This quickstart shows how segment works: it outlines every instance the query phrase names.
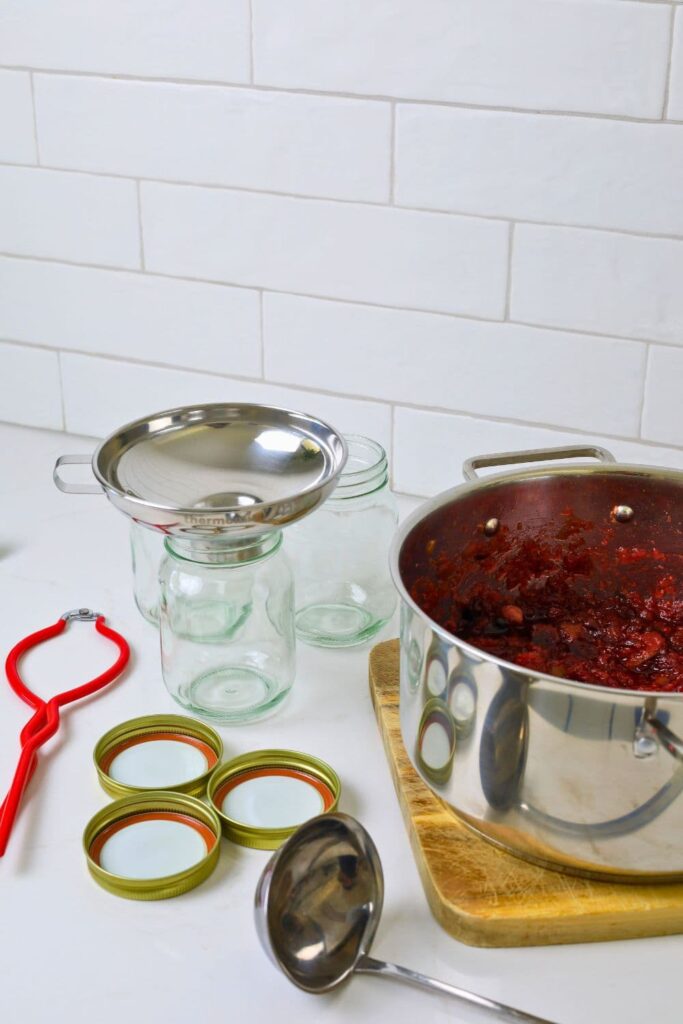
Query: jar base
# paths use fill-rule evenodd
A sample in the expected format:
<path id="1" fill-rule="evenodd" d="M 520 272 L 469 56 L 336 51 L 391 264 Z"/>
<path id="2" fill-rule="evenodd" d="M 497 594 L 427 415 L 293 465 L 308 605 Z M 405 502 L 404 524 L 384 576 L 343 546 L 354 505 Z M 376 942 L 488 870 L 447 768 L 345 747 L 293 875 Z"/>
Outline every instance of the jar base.
<path id="1" fill-rule="evenodd" d="M 159 620 L 158 607 L 152 608 L 145 606 L 138 600 L 137 596 L 135 596 L 135 603 L 139 612 L 146 621 L 157 628 L 159 627 Z"/>
<path id="2" fill-rule="evenodd" d="M 324 647 L 342 647 L 362 644 L 376 634 L 388 620 L 376 618 L 363 608 L 352 604 L 342 603 L 327 603 L 325 604 L 312 604 L 297 611 L 295 620 L 297 636 L 301 641 L 310 645 Z"/>
<path id="3" fill-rule="evenodd" d="M 193 681 L 186 690 L 187 701 L 181 696 L 174 697 L 185 709 L 209 721 L 225 724 L 245 723 L 263 718 L 274 711 L 283 701 L 290 689 L 282 689 L 282 684 L 247 666 L 229 666 L 211 671 Z"/>

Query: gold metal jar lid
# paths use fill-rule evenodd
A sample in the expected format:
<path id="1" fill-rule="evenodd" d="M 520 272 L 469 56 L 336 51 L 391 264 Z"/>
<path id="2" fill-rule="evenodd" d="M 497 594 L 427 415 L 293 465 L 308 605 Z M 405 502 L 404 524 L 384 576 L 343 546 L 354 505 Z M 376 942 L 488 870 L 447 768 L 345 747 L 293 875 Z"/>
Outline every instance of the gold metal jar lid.
<path id="1" fill-rule="evenodd" d="M 335 771 L 324 762 L 310 755 L 290 750 L 260 750 L 243 755 L 218 767 L 210 778 L 207 795 L 222 824 L 223 834 L 234 842 L 247 847 L 274 850 L 305 821 L 319 814 L 336 810 L 341 792 L 341 783 Z"/>
<path id="2" fill-rule="evenodd" d="M 108 731 L 99 741 L 94 750 L 94 760 L 99 780 L 106 792 L 114 798 L 151 791 L 171 791 L 196 796 L 204 795 L 209 777 L 219 762 L 223 752 L 221 737 L 209 726 L 189 717 L 177 715 L 151 715 L 128 720 Z"/>
<path id="3" fill-rule="evenodd" d="M 155 791 L 125 797 L 106 806 L 93 817 L 84 830 L 83 844 L 90 873 L 98 884 L 113 894 L 130 899 L 145 900 L 165 899 L 179 895 L 197 886 L 211 875 L 218 861 L 221 831 L 221 824 L 215 812 L 196 798 L 184 794 Z"/>

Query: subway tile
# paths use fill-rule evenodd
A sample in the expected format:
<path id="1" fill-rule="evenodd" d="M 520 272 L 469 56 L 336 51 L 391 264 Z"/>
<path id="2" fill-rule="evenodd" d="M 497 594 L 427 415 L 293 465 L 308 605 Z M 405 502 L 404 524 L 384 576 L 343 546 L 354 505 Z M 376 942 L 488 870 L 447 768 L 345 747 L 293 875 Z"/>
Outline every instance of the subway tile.
<path id="1" fill-rule="evenodd" d="M 359 391 L 371 398 L 597 430 L 638 436 L 646 347 L 640 343 L 578 335 L 513 325 L 463 320 L 440 315 L 374 308 L 267 293 L 264 297 L 265 378 L 326 389 L 333 382 L 335 390 L 352 394 Z M 586 359 L 590 361 L 591 373 L 586 375 Z"/>
<path id="2" fill-rule="evenodd" d="M 318 394 L 308 391 L 149 366 L 73 354 L 61 354 L 67 430 L 93 436 L 105 436 L 122 424 L 156 410 L 183 405 L 210 402 L 250 402 L 274 405 L 299 410 L 328 421 L 338 430 L 373 437 L 389 450 L 391 442 L 390 407 L 378 403 Z M 101 396 L 105 389 L 110 398 L 102 404 Z"/>
<path id="3" fill-rule="evenodd" d="M 176 365 L 192 366 L 197 369 L 251 376 L 261 374 L 259 301 L 257 293 L 218 285 L 173 280 L 122 271 L 110 271 L 27 260 L 0 259 L 0 292 L 8 297 L 0 306 L 0 335 L 9 339 Z"/>
<path id="4" fill-rule="evenodd" d="M 19 163 L 36 163 L 36 157 L 30 75 L 26 72 L 0 69 L 0 160 Z"/>
<path id="5" fill-rule="evenodd" d="M 515 219 L 611 228 L 675 235 L 683 235 L 683 204 L 680 191 L 683 178 L 683 125 L 646 124 L 589 118 L 548 116 L 399 104 L 397 109 L 396 194 L 398 204 Z"/>
<path id="6" fill-rule="evenodd" d="M 58 430 L 62 429 L 62 416 L 58 354 L 44 350 L 0 342 L 0 420 L 9 422 Z"/>
<path id="7" fill-rule="evenodd" d="M 674 27 L 674 34 L 670 76 L 670 85 L 667 116 L 673 119 L 683 121 L 683 10 L 680 6 L 676 8 Z"/>
<path id="8" fill-rule="evenodd" d="M 144 182 L 142 186 L 142 209 L 147 267 L 164 273 L 375 303 L 502 318 L 507 271 L 507 225 L 499 222 L 379 207 Z"/>
<path id="9" fill-rule="evenodd" d="M 647 372 L 642 427 L 642 436 L 650 440 L 666 444 L 683 445 L 683 350 L 654 345 L 650 347 Z"/>
<path id="10" fill-rule="evenodd" d="M 389 196 L 390 105 L 371 101 L 217 87 L 46 75 L 35 76 L 37 120 L 42 159 L 47 165 L 135 176 L 372 201 L 385 201 Z"/>
<path id="11" fill-rule="evenodd" d="M 624 336 L 683 344 L 683 241 L 562 228 L 518 225 L 515 231 L 512 269 L 511 320 Z"/>
<path id="12" fill-rule="evenodd" d="M 657 118 L 661 116 L 668 56 L 669 10 L 665 6 L 606 0 L 486 0 L 391 0 L 328 2 L 317 0 L 253 0 L 255 80 L 264 84 L 506 107 L 615 114 Z"/>
<path id="13" fill-rule="evenodd" d="M 463 483 L 462 465 L 465 460 L 476 455 L 578 444 L 598 444 L 612 452 L 619 461 L 635 464 L 669 466 L 683 471 L 683 449 L 650 446 L 631 441 L 616 440 L 595 435 L 578 434 L 470 417 L 397 407 L 395 411 L 394 450 L 394 485 L 396 490 L 406 493 L 429 496 Z"/>
<path id="14" fill-rule="evenodd" d="M 0 63 L 55 70 L 230 81 L 247 81 L 249 74 L 249 0 L 195 0 L 191 3 L 169 3 L 165 0 L 120 0 L 116 3 L 93 5 L 92 0 L 62 0 L 58 3 L 46 3 L 42 0 L 3 0 L 3 29 L 0 35 Z"/>
<path id="15" fill-rule="evenodd" d="M 0 166 L 0 252 L 132 268 L 140 266 L 140 250 L 138 208 L 135 182 L 120 179 L 32 168 Z"/>

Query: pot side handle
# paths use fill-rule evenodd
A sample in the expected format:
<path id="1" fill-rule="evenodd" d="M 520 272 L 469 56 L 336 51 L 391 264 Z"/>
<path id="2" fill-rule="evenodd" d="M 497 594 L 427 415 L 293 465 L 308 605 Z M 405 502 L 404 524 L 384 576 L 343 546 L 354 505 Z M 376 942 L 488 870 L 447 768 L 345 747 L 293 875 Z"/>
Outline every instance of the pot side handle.
<path id="1" fill-rule="evenodd" d="M 472 457 L 463 463 L 463 474 L 466 480 L 473 481 L 480 479 L 476 470 L 482 468 L 575 458 L 593 457 L 603 463 L 615 463 L 616 459 L 608 450 L 602 447 L 593 445 L 577 446 L 571 445 L 540 449 L 491 454 Z"/>
<path id="2" fill-rule="evenodd" d="M 53 471 L 53 480 L 58 489 L 63 492 L 71 494 L 102 494 L 102 487 L 98 484 L 88 484 L 70 483 L 61 477 L 59 470 L 62 465 L 83 464 L 90 464 L 92 459 L 92 455 L 61 455 L 56 462 Z"/>

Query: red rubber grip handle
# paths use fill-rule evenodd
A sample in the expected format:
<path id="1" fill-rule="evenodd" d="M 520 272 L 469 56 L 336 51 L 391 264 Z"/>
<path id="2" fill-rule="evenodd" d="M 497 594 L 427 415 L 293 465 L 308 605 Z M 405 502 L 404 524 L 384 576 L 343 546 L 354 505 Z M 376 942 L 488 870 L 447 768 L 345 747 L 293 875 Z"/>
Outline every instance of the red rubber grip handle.
<path id="1" fill-rule="evenodd" d="M 67 620 L 62 618 L 51 626 L 36 632 L 17 643 L 8 656 L 6 662 L 6 674 L 12 689 L 28 704 L 36 710 L 20 734 L 22 749 L 9 791 L 0 809 L 0 857 L 4 855 L 23 794 L 36 766 L 38 749 L 58 730 L 60 707 L 93 694 L 115 679 L 121 672 L 129 660 L 130 649 L 126 640 L 119 634 L 105 625 L 104 616 L 99 616 L 95 623 L 97 631 L 116 645 L 119 651 L 118 658 L 110 668 L 88 682 L 57 695 L 45 702 L 28 688 L 19 675 L 18 662 L 29 649 L 60 634 L 66 628 Z"/>

